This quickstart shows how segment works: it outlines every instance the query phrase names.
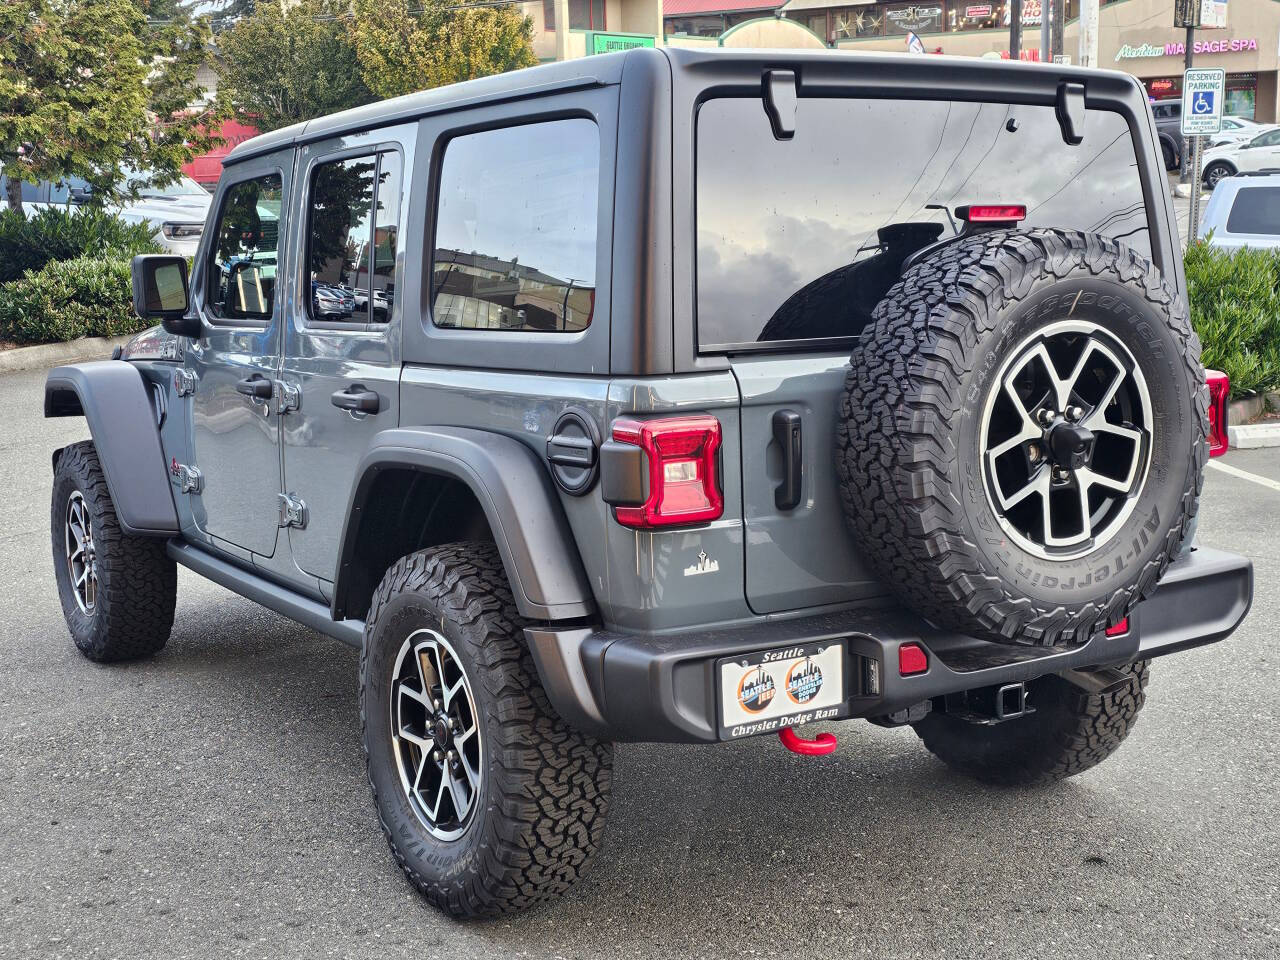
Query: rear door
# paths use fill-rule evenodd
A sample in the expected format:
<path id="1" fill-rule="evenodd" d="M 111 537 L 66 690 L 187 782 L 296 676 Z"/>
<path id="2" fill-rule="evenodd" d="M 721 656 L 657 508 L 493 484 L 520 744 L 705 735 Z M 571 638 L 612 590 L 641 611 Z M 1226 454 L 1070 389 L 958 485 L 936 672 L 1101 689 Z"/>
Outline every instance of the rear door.
<path id="1" fill-rule="evenodd" d="M 300 150 L 295 208 L 298 230 L 299 268 L 291 279 L 281 379 L 287 411 L 282 415 L 283 477 L 287 529 L 294 562 L 301 572 L 332 583 L 347 505 L 358 464 L 376 432 L 397 426 L 400 370 L 401 291 L 405 267 L 400 228 L 408 208 L 407 173 L 411 168 L 415 125 L 405 125 L 311 144 Z"/>
<path id="2" fill-rule="evenodd" d="M 698 114 L 696 163 L 697 269 L 697 334 L 700 353 L 727 355 L 740 389 L 746 597 L 759 614 L 844 601 L 879 593 L 846 526 L 836 470 L 837 427 L 846 417 L 856 437 L 858 413 L 840 410 L 850 353 L 876 307 L 901 275 L 901 264 L 916 249 L 957 233 L 955 207 L 973 203 L 1024 204 L 1028 210 L 1026 225 L 1073 228 L 1111 236 L 1150 257 L 1147 217 L 1130 130 L 1120 114 L 1089 110 L 1083 144 L 1065 145 L 1053 107 L 937 100 L 799 98 L 793 138 L 775 139 L 760 98 L 742 97 L 706 100 Z"/>

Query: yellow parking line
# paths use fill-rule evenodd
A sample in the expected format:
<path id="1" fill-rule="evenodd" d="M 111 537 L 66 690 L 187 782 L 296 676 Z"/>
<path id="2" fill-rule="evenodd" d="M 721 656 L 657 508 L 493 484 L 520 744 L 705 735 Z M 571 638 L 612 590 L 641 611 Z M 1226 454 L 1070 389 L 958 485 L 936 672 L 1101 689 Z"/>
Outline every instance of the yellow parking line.
<path id="1" fill-rule="evenodd" d="M 1210 460 L 1208 466 L 1241 479 L 1247 480 L 1276 491 L 1280 491 L 1280 482 L 1240 469 L 1217 460 Z"/>

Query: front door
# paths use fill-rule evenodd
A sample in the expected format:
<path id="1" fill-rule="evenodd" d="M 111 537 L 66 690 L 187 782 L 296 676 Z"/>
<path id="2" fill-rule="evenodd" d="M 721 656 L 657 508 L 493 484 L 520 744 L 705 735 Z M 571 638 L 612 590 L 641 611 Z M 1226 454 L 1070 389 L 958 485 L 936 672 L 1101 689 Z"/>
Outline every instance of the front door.
<path id="1" fill-rule="evenodd" d="M 282 376 L 288 409 L 282 418 L 284 464 L 283 491 L 291 511 L 287 529 L 294 562 L 301 572 L 331 583 L 334 579 L 341 534 L 358 463 L 376 433 L 397 425 L 400 364 L 401 291 L 405 264 L 398 240 L 406 212 L 414 127 L 409 125 L 306 146 L 300 153 L 294 214 L 307 228 L 299 234 L 297 283 L 291 287 Z"/>
<path id="2" fill-rule="evenodd" d="M 195 523 L 215 547 L 234 546 L 268 558 L 275 552 L 279 519 L 280 466 L 276 384 L 279 363 L 283 310 L 276 282 L 284 267 L 281 243 L 292 151 L 229 167 L 217 194 L 215 229 L 204 248 L 195 301 L 204 325 L 204 334 L 186 350 L 187 385 L 194 390 L 191 406 L 192 465 L 199 477 L 187 496 Z"/>

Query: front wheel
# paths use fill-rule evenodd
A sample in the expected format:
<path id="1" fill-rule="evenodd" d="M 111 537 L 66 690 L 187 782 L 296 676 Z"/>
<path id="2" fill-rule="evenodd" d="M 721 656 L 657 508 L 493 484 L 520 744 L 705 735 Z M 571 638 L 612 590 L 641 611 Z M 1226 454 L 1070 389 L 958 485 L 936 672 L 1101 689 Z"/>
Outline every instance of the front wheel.
<path id="1" fill-rule="evenodd" d="M 88 659 L 100 662 L 126 661 L 153 655 L 166 644 L 173 624 L 176 598 L 176 568 L 161 539 L 128 536 L 121 529 L 93 442 L 80 442 L 64 448 L 56 463 L 51 508 L 52 552 L 60 602 L 75 644 Z"/>
<path id="2" fill-rule="evenodd" d="M 1207 188 L 1212 189 L 1223 179 L 1233 176 L 1235 173 L 1234 169 L 1228 164 L 1224 162 L 1216 162 L 1207 167 L 1204 173 L 1204 183 Z"/>
<path id="3" fill-rule="evenodd" d="M 495 546 L 472 541 L 429 549 L 402 558 L 385 574 L 375 594 L 367 622 L 361 664 L 360 702 L 367 771 L 380 819 L 394 856 L 417 889 L 438 908 L 460 918 L 519 910 L 567 891 L 580 877 L 600 841 L 610 794 L 613 745 L 579 733 L 554 712 L 540 683 Z"/>
<path id="4" fill-rule="evenodd" d="M 913 727 L 927 749 L 951 768 L 973 778 L 998 785 L 1021 786 L 1054 782 L 1084 772 L 1112 755 L 1128 735 L 1143 706 L 1149 673 L 1149 661 L 1138 661 L 1121 669 L 1131 676 L 1128 683 L 1108 695 L 1089 695 L 1060 677 L 1049 675 L 1027 683 L 1027 703 L 1034 713 L 987 727 L 944 713 L 931 713 Z"/>

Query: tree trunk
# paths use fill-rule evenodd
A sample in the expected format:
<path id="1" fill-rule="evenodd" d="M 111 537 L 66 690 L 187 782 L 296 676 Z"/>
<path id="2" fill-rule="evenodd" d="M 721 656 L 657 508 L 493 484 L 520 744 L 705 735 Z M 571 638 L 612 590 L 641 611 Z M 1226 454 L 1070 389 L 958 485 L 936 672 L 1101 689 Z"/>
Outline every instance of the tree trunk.
<path id="1" fill-rule="evenodd" d="M 6 193 L 9 208 L 22 212 L 22 181 L 16 179 L 11 176 L 6 179 Z"/>

